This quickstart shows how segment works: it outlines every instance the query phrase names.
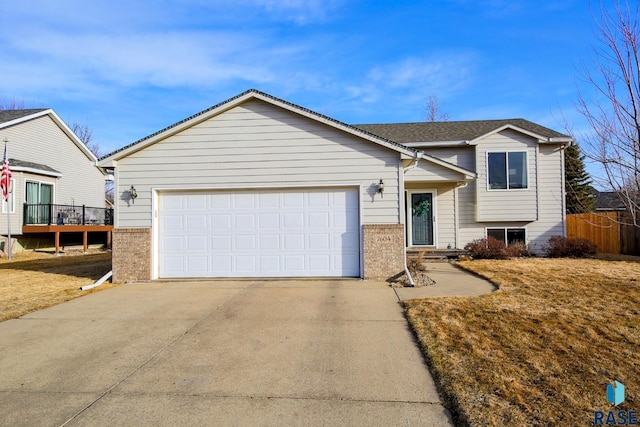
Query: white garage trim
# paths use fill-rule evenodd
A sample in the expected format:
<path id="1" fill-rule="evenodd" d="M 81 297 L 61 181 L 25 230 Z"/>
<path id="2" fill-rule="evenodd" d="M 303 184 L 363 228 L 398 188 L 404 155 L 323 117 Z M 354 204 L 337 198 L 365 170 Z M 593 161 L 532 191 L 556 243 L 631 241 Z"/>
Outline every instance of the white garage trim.
<path id="1" fill-rule="evenodd" d="M 153 211 L 153 251 L 152 264 L 153 278 L 212 277 L 363 277 L 361 185 L 338 185 L 324 187 L 304 186 L 269 188 L 189 188 L 153 189 L 152 207 Z"/>

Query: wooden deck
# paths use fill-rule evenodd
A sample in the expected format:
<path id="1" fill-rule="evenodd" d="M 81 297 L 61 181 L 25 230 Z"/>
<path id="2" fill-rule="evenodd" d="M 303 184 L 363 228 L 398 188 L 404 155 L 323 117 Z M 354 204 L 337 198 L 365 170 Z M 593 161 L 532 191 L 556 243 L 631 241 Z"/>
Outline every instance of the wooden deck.
<path id="1" fill-rule="evenodd" d="M 83 245 L 84 251 L 87 251 L 88 245 L 88 233 L 93 232 L 98 232 L 107 233 L 107 248 L 111 248 L 113 225 L 23 225 L 22 230 L 22 234 L 44 234 L 53 233 L 55 242 L 55 253 L 59 253 L 60 249 L 60 233 L 83 233 Z"/>

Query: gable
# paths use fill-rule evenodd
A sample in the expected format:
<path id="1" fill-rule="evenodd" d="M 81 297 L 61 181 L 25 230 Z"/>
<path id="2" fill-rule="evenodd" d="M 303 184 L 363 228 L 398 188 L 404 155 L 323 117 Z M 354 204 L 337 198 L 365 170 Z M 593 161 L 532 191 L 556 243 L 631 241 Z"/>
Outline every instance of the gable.
<path id="1" fill-rule="evenodd" d="M 415 167 L 411 167 L 406 171 L 404 180 L 407 182 L 414 181 L 447 181 L 445 182 L 455 181 L 460 182 L 469 180 L 475 178 L 475 173 L 468 171 L 465 173 L 453 170 L 450 168 L 425 160 L 419 162 Z"/>
<path id="2" fill-rule="evenodd" d="M 246 92 L 170 126 L 151 135 L 113 152 L 101 158 L 99 164 L 103 167 L 114 167 L 116 162 L 136 152 L 144 149 L 172 135 L 178 134 L 196 125 L 252 100 L 257 100 L 294 114 L 314 121 L 349 134 L 399 153 L 404 158 L 417 158 L 417 152 L 400 144 L 366 132 L 343 123 L 331 118 L 269 95 L 252 89 Z"/>
<path id="3" fill-rule="evenodd" d="M 423 146 L 427 147 L 434 144 L 461 145 L 469 145 L 492 134 L 501 132 L 506 129 L 511 129 L 535 138 L 540 142 L 569 142 L 572 138 L 550 129 L 524 119 L 518 118 L 514 119 L 486 120 L 406 123 L 376 124 L 365 124 L 353 125 L 358 128 L 408 146 L 415 147 Z"/>

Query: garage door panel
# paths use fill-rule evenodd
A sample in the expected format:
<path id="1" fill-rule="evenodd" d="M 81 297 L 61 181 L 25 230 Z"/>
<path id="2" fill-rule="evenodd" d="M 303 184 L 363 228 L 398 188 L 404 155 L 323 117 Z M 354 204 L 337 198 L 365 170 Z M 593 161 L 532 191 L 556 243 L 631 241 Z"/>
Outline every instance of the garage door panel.
<path id="1" fill-rule="evenodd" d="M 302 212 L 296 213 L 286 212 L 288 213 L 283 213 L 283 226 L 286 228 L 300 228 L 304 226 L 304 215 Z"/>
<path id="2" fill-rule="evenodd" d="M 281 227 L 280 220 L 280 215 L 277 213 L 260 213 L 258 219 L 258 224 L 261 230 L 270 229 L 278 229 Z"/>
<path id="3" fill-rule="evenodd" d="M 229 275 L 233 272 L 233 261 L 231 255 L 217 255 L 212 257 L 211 262 L 211 271 L 215 271 L 219 276 L 223 277 Z"/>
<path id="4" fill-rule="evenodd" d="M 184 201 L 183 205 L 186 204 L 186 210 L 206 210 L 208 206 L 207 203 L 209 198 L 207 194 L 195 194 L 184 197 Z"/>
<path id="5" fill-rule="evenodd" d="M 240 277 L 355 276 L 360 276 L 359 198 L 357 189 L 305 189 L 301 190 L 288 190 L 193 192 L 161 194 L 159 201 L 159 231 L 158 260 L 160 277 Z"/>
<path id="6" fill-rule="evenodd" d="M 208 229 L 207 222 L 207 216 L 203 214 L 199 215 L 188 215 L 186 218 L 186 227 L 187 232 L 204 232 Z"/>
<path id="7" fill-rule="evenodd" d="M 281 236 L 277 234 L 271 235 L 261 235 L 259 239 L 259 249 L 262 251 L 269 251 L 276 250 L 280 249 L 280 240 Z"/>
<path id="8" fill-rule="evenodd" d="M 232 243 L 232 239 L 233 239 L 231 235 L 218 235 L 211 237 L 211 248 L 212 252 L 217 254 L 221 253 L 230 252 L 233 248 Z"/>
<path id="9" fill-rule="evenodd" d="M 180 253 L 184 252 L 185 248 L 184 242 L 184 238 L 179 236 L 165 236 L 161 238 L 160 244 L 165 248 L 165 253 L 169 254 Z"/>

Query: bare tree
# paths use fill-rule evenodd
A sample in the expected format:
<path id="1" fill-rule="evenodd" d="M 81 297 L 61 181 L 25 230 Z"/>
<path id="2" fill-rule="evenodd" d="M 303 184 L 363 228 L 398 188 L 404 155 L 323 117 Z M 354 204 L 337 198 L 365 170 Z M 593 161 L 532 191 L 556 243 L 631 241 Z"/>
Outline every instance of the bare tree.
<path id="1" fill-rule="evenodd" d="M 425 108 L 426 112 L 426 116 L 425 121 L 429 122 L 444 121 L 448 121 L 450 117 L 448 113 L 442 112 L 440 107 L 438 95 L 430 95 L 427 99 Z"/>
<path id="2" fill-rule="evenodd" d="M 604 175 L 596 182 L 608 190 L 616 192 L 629 212 L 635 226 L 640 226 L 638 215 L 640 200 L 640 51 L 639 6 L 635 1 L 633 6 L 626 1 L 615 1 L 611 9 L 607 9 L 601 4 L 599 15 L 595 20 L 594 33 L 598 43 L 594 48 L 594 66 L 591 70 L 585 66 L 584 78 L 594 94 L 591 98 L 579 89 L 577 108 L 589 123 L 590 132 L 582 138 L 588 147 L 587 156 L 601 167 Z"/>
<path id="3" fill-rule="evenodd" d="M 99 143 L 95 142 L 93 139 L 93 130 L 86 125 L 82 125 L 76 122 L 71 125 L 71 129 L 92 153 L 99 159 L 102 155 L 102 148 Z M 105 199 L 112 204 L 114 203 L 114 185 L 113 181 L 105 181 Z"/>
<path id="4" fill-rule="evenodd" d="M 7 110 L 20 110 L 25 108 L 25 104 L 24 101 L 18 100 L 17 101 L 15 97 L 10 97 L 12 98 L 0 98 L 0 111 Z"/>
<path id="5" fill-rule="evenodd" d="M 71 125 L 71 129 L 92 153 L 97 157 L 101 157 L 101 147 L 99 143 L 93 141 L 93 130 L 86 125 L 82 125 L 76 122 Z"/>

